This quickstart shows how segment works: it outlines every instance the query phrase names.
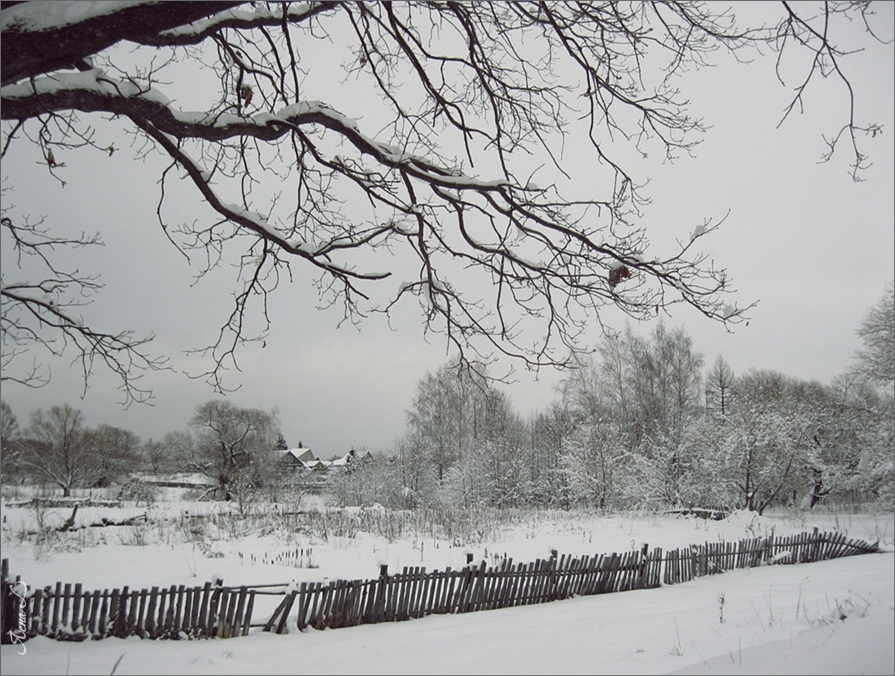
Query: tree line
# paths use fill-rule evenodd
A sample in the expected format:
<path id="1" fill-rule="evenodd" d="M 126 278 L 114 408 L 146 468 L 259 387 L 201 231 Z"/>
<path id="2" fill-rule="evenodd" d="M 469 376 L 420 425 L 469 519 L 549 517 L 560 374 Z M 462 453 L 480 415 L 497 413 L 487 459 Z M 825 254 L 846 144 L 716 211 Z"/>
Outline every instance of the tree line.
<path id="1" fill-rule="evenodd" d="M 104 424 L 88 428 L 81 413 L 67 404 L 33 411 L 25 428 L 21 428 L 7 401 L 0 403 L 2 417 L 3 483 L 28 481 L 60 488 L 64 496 L 71 496 L 74 488 L 105 487 L 114 484 L 122 486 L 122 497 L 130 497 L 127 487 L 135 487 L 132 475 L 140 469 L 156 475 L 183 472 L 200 475 L 204 480 L 210 498 L 235 499 L 241 507 L 254 493 L 270 486 L 277 474 L 275 452 L 286 447 L 275 411 L 238 407 L 225 400 L 211 400 L 197 406 L 186 430 L 169 432 L 159 442 L 151 439 L 143 442 L 132 432 Z"/>
<path id="2" fill-rule="evenodd" d="M 590 359 L 582 360 L 559 385 L 557 399 L 545 410 L 525 419 L 514 410 L 509 396 L 482 373 L 457 359 L 420 379 L 403 434 L 389 452 L 331 478 L 326 489 L 339 505 L 379 503 L 393 508 L 494 506 L 590 507 L 604 510 L 700 506 L 761 511 L 774 504 L 814 506 L 824 501 L 890 505 L 895 493 L 893 416 L 895 384 L 895 316 L 892 283 L 879 303 L 868 311 L 858 331 L 862 344 L 851 367 L 827 385 L 761 369 L 737 375 L 722 356 L 707 367 L 685 330 L 658 323 L 647 337 L 630 330 L 603 337 Z M 107 425 L 87 427 L 80 412 L 67 405 L 32 412 L 28 425 L 21 430 L 9 405 L 2 401 L 3 482 L 25 479 L 55 485 L 68 496 L 75 487 L 127 484 L 129 475 L 138 467 L 154 473 L 189 472 L 206 477 L 209 497 L 236 501 L 242 509 L 255 499 L 288 500 L 300 494 L 301 476 L 283 470 L 279 451 L 287 450 L 276 411 L 237 407 L 228 401 L 212 400 L 198 406 L 186 430 L 171 432 L 158 441 L 141 442 L 134 433 Z"/>
<path id="3" fill-rule="evenodd" d="M 435 503 L 464 507 L 485 504 L 500 507 L 531 505 L 565 508 L 582 505 L 600 509 L 684 507 L 700 506 L 761 511 L 772 505 L 815 506 L 823 501 L 891 506 L 895 494 L 893 420 L 893 365 L 895 361 L 892 284 L 878 305 L 869 311 L 857 332 L 864 343 L 852 366 L 828 384 L 797 379 L 775 371 L 753 369 L 737 375 L 722 356 L 707 368 L 686 330 L 658 324 L 647 338 L 628 330 L 602 338 L 593 357 L 581 362 L 560 385 L 557 399 L 548 409 L 525 420 L 514 411 L 507 396 L 490 381 L 456 362 L 427 375 L 419 382 L 405 433 L 388 459 L 339 478 L 338 497 L 344 504 L 374 502 L 405 509 Z"/>

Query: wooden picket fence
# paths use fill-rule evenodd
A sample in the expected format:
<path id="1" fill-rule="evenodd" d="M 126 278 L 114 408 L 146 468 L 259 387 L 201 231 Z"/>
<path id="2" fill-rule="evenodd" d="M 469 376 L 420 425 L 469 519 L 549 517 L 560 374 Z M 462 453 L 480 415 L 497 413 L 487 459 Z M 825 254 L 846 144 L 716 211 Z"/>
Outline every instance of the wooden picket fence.
<path id="1" fill-rule="evenodd" d="M 645 545 L 642 550 L 618 554 L 577 557 L 566 555 L 515 565 L 510 558 L 495 567 L 488 567 L 484 561 L 479 566 L 467 566 L 462 569 L 427 572 L 421 567 L 404 568 L 402 573 L 390 576 L 384 568 L 378 580 L 336 580 L 329 583 L 303 583 L 285 599 L 270 621 L 280 626 L 295 606 L 297 627 L 302 630 L 310 626 L 318 629 L 407 620 L 431 614 L 455 614 L 547 602 L 577 596 L 658 587 L 660 583 L 661 549 L 649 553 Z"/>
<path id="2" fill-rule="evenodd" d="M 687 548 L 672 550 L 666 553 L 663 584 L 673 584 L 689 581 L 696 577 L 715 574 L 730 570 L 754 567 L 762 565 L 806 563 L 880 551 L 877 543 L 871 544 L 858 540 L 850 540 L 840 533 L 820 533 L 816 527 L 813 532 L 778 538 L 773 534 L 765 538 L 745 539 L 736 544 L 723 542 L 692 545 Z"/>
<path id="3" fill-rule="evenodd" d="M 183 639 L 246 636 L 253 627 L 284 634 L 291 623 L 301 630 L 331 628 L 407 620 L 433 614 L 454 614 L 548 602 L 578 596 L 660 587 L 734 569 L 773 564 L 802 563 L 880 551 L 878 545 L 820 532 L 742 540 L 738 543 L 706 543 L 663 553 L 661 548 L 591 556 L 556 555 L 530 563 L 513 563 L 512 558 L 490 568 L 485 562 L 460 569 L 428 572 L 422 567 L 405 567 L 400 574 L 390 575 L 384 565 L 377 579 L 266 585 L 227 587 L 206 582 L 203 587 L 183 587 L 84 591 L 81 584 L 57 584 L 22 595 L 19 577 L 13 582 L 4 558 L 0 596 L 0 630 L 4 643 L 42 635 L 62 640 L 100 639 L 108 636 Z M 265 622 L 253 623 L 257 595 L 283 595 L 281 602 Z"/>
<path id="4" fill-rule="evenodd" d="M 8 629 L 16 631 L 20 638 L 43 635 L 60 640 L 82 641 L 89 638 L 98 639 L 115 636 L 123 638 L 134 635 L 144 638 L 227 638 L 248 634 L 258 589 L 245 587 L 225 587 L 206 582 L 204 586 L 188 587 L 177 585 L 166 588 L 131 590 L 126 586 L 121 589 L 85 591 L 81 584 L 56 583 L 55 587 L 38 588 L 24 598 L 14 590 L 19 578 L 14 582 L 4 577 L 2 598 L 3 640 L 9 642 Z M 8 560 L 3 559 L 3 572 L 7 573 Z"/>

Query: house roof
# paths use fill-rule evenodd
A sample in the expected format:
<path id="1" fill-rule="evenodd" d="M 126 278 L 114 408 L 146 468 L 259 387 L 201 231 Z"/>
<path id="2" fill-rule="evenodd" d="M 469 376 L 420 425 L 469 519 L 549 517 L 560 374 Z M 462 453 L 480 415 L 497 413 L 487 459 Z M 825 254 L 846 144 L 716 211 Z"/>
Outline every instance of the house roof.
<path id="1" fill-rule="evenodd" d="M 370 459 L 372 456 L 368 451 L 362 455 L 357 454 L 353 449 L 344 456 L 335 460 L 330 461 L 318 459 L 311 450 L 307 448 L 297 448 L 281 451 L 282 457 L 286 460 L 295 464 L 300 464 L 306 468 L 312 470 L 324 470 L 330 468 L 343 468 L 348 466 L 353 459 L 357 458 Z"/>
<path id="2" fill-rule="evenodd" d="M 318 460 L 310 448 L 296 448 L 283 451 L 283 457 L 288 459 L 291 455 L 291 459 L 307 464 Z"/>

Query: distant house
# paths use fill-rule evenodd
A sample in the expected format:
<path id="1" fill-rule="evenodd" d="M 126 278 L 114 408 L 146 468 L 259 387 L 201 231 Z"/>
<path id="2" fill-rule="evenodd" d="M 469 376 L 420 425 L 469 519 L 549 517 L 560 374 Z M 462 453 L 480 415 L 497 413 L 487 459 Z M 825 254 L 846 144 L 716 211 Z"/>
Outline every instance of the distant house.
<path id="1" fill-rule="evenodd" d="M 283 464 L 295 471 L 308 471 L 316 474 L 315 482 L 325 482 L 331 473 L 345 471 L 349 471 L 355 462 L 371 460 L 373 456 L 368 452 L 359 454 L 353 448 L 343 457 L 332 460 L 320 460 L 309 448 L 295 448 L 281 451 Z"/>
<path id="2" fill-rule="evenodd" d="M 329 466 L 327 462 L 319 459 L 315 459 L 305 463 L 306 468 L 312 471 L 321 472 L 326 472 Z"/>
<path id="3" fill-rule="evenodd" d="M 355 460 L 356 456 L 356 452 L 352 449 L 344 456 L 340 458 L 333 460 L 329 462 L 330 467 L 335 468 L 346 468 Z"/>
<path id="4" fill-rule="evenodd" d="M 311 449 L 305 448 L 295 448 L 282 451 L 282 462 L 288 467 L 295 469 L 312 469 L 312 465 L 315 465 L 320 462 Z"/>
<path id="5" fill-rule="evenodd" d="M 372 454 L 368 451 L 363 452 L 362 454 L 357 452 L 352 448 L 346 455 L 341 458 L 334 460 L 329 463 L 331 468 L 350 469 L 356 463 L 360 461 L 367 461 L 372 459 Z"/>

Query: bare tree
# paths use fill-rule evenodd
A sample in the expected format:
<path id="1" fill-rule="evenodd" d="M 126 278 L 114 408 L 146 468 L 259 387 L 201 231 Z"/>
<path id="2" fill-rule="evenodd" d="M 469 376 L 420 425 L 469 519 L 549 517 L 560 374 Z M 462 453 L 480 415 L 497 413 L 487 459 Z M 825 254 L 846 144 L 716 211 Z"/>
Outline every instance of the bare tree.
<path id="1" fill-rule="evenodd" d="M 123 478 L 127 473 L 138 469 L 139 457 L 137 453 L 140 443 L 138 437 L 130 431 L 105 424 L 90 429 L 84 426 L 82 412 L 65 405 L 33 412 L 27 428 L 20 434 L 15 429 L 7 430 L 5 421 L 2 440 L 4 475 L 8 477 L 8 470 L 20 466 L 40 481 L 54 484 L 62 488 L 65 496 L 70 496 L 73 488 L 87 486 L 106 486 Z M 6 402 L 2 402 L 4 415 L 9 408 Z"/>
<path id="2" fill-rule="evenodd" d="M 275 413 L 256 409 L 241 409 L 228 401 L 212 400 L 198 406 L 189 426 L 196 430 L 197 438 L 191 448 L 194 454 L 189 469 L 205 474 L 216 482 L 226 500 L 236 499 L 242 509 L 253 490 L 263 487 L 278 471 L 276 461 L 280 459 L 274 452 L 280 429 Z"/>
<path id="3" fill-rule="evenodd" d="M 62 488 L 64 497 L 71 496 L 72 488 L 85 485 L 94 475 L 98 465 L 98 459 L 85 437 L 82 413 L 67 405 L 53 407 L 47 411 L 40 409 L 33 412 L 22 443 L 23 463 L 35 476 Z"/>
<path id="4" fill-rule="evenodd" d="M 140 459 L 139 451 L 140 447 L 139 437 L 131 431 L 105 424 L 101 424 L 95 428 L 85 431 L 85 441 L 96 460 L 95 476 L 90 483 L 102 487 L 118 481 L 130 473 L 139 469 Z"/>
<path id="5" fill-rule="evenodd" d="M 17 419 L 8 403 L 4 399 L 0 403 L 0 447 L 5 449 L 10 442 L 18 436 L 19 428 Z"/>
<path id="6" fill-rule="evenodd" d="M 241 271 L 233 311 L 207 349 L 210 382 L 222 391 L 221 375 L 245 340 L 261 339 L 268 329 L 267 297 L 298 265 L 317 270 L 323 302 L 341 305 L 350 322 L 416 298 L 428 331 L 442 332 L 467 362 L 480 364 L 502 353 L 533 367 L 570 364 L 585 328 L 601 321 L 600 309 L 612 305 L 639 319 L 681 302 L 725 324 L 739 322 L 750 305 L 731 304 L 728 274 L 701 251 L 702 238 L 720 225 L 709 218 L 672 250 L 648 253 L 647 228 L 639 207 L 649 198 L 635 179 L 630 149 L 672 159 L 691 150 L 703 128 L 673 84 L 675 73 L 709 63 L 716 49 L 751 58 L 753 47 L 775 50 L 780 63 L 793 48 L 809 55 L 784 118 L 802 104 L 805 91 L 819 76 L 837 78 L 849 98 L 848 115 L 828 142 L 830 155 L 842 141 L 849 143 L 855 178 L 868 162 L 858 143 L 880 127 L 859 122 L 836 29 L 856 19 L 871 33 L 872 11 L 866 3 L 779 4 L 758 27 L 738 25 L 730 12 L 696 2 L 572 3 L 144 2 L 84 5 L 78 19 L 50 11 L 41 3 L 6 3 L 2 11 L 2 154 L 20 140 L 30 144 L 50 175 L 61 180 L 88 148 L 110 154 L 122 149 L 99 138 L 109 116 L 125 121 L 139 158 L 158 151 L 169 162 L 160 177 L 159 223 L 175 246 L 210 270 L 222 260 L 236 260 Z M 47 276 L 2 282 L 4 372 L 36 343 L 50 348 L 52 335 L 74 344 L 87 379 L 97 358 L 119 373 L 127 400 L 146 398 L 131 378 L 137 370 L 165 365 L 143 351 L 147 337 L 96 331 L 71 308 L 75 291 L 95 289 L 96 277 L 57 269 L 46 255 Z M 71 241 L 8 210 L 2 227 L 22 251 L 40 257 L 50 248 L 98 243 L 92 234 Z M 313 83 L 325 80 L 372 88 L 381 104 L 337 110 L 314 98 Z M 211 211 L 205 221 L 186 223 L 166 211 L 166 195 L 182 177 Z M 582 182 L 563 161 L 564 148 L 588 151 L 590 179 Z M 36 361 L 13 379 L 37 385 L 47 377 Z M 246 326 L 253 301 L 264 319 L 257 333 Z M 183 110 L 176 102 L 187 94 L 204 100 L 198 110 Z M 400 270 L 407 281 L 381 283 Z"/>
<path id="7" fill-rule="evenodd" d="M 0 474 L 5 482 L 12 477 L 16 477 L 21 463 L 20 432 L 18 421 L 11 408 L 5 400 L 0 400 Z"/>
<path id="8" fill-rule="evenodd" d="M 448 469 L 474 444 L 480 444 L 500 433 L 502 425 L 512 416 L 509 403 L 502 393 L 491 388 L 487 375 L 467 367 L 461 360 L 442 366 L 436 373 L 428 373 L 418 382 L 412 410 L 407 413 L 408 426 L 416 444 L 424 451 L 436 470 L 438 482 L 443 480 Z"/>
<path id="9" fill-rule="evenodd" d="M 675 440 L 680 439 L 685 421 L 695 416 L 701 409 L 702 374 L 703 362 L 702 355 L 694 351 L 692 339 L 683 328 L 679 327 L 669 330 L 660 322 L 647 340 L 629 333 L 626 337 L 629 345 L 630 371 L 630 387 L 641 427 L 646 432 L 657 430 Z"/>
<path id="10" fill-rule="evenodd" d="M 736 377 L 733 370 L 723 357 L 719 355 L 706 376 L 705 385 L 705 403 L 707 411 L 715 415 L 726 416 L 731 412 L 731 406 L 734 395 Z"/>

